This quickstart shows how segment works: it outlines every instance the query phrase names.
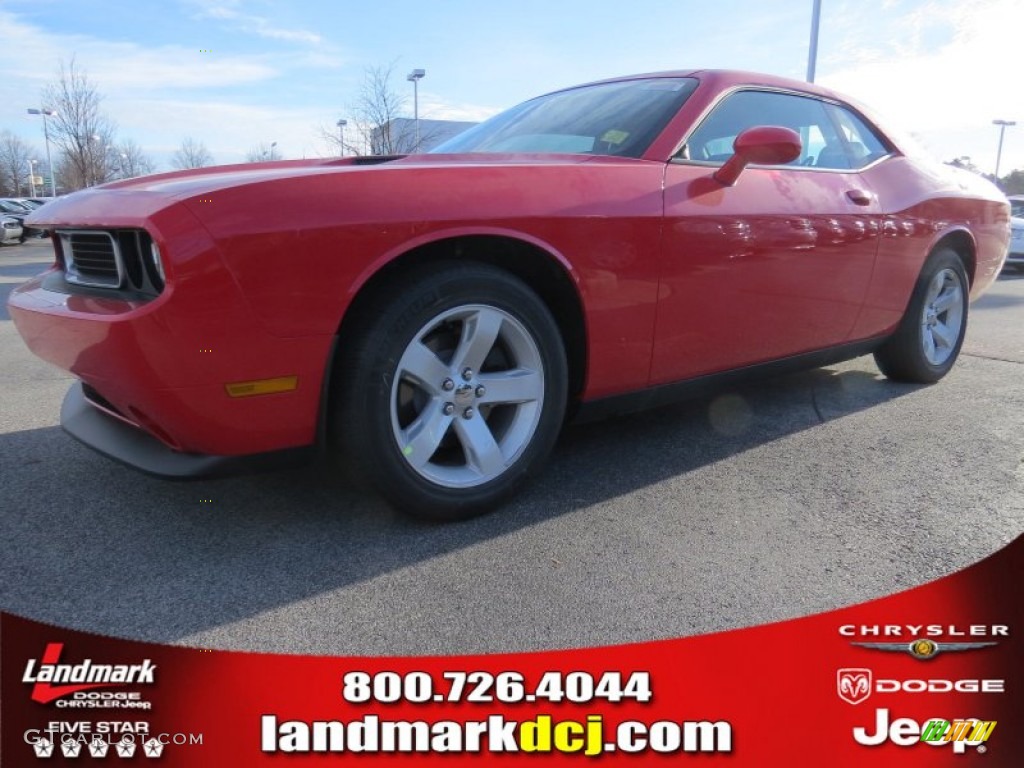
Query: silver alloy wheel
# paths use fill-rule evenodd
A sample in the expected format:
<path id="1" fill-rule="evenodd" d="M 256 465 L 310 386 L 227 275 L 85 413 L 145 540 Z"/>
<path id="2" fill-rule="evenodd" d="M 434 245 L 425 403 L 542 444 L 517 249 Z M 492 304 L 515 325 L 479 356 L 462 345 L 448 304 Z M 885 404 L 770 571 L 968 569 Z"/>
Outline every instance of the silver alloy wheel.
<path id="1" fill-rule="evenodd" d="M 954 352 L 963 329 L 964 313 L 964 297 L 962 284 L 956 272 L 948 267 L 939 271 L 930 282 L 924 303 L 921 320 L 922 332 L 921 337 L 925 357 L 931 365 L 940 366 L 946 362 Z"/>
<path id="2" fill-rule="evenodd" d="M 398 362 L 391 389 L 390 414 L 393 434 L 404 461 L 423 478 L 446 488 L 470 488 L 492 481 L 508 469 L 529 445 L 540 420 L 544 396 L 544 367 L 537 343 L 521 322 L 504 310 L 485 305 L 463 305 L 444 312 L 426 323 L 413 337 Z"/>

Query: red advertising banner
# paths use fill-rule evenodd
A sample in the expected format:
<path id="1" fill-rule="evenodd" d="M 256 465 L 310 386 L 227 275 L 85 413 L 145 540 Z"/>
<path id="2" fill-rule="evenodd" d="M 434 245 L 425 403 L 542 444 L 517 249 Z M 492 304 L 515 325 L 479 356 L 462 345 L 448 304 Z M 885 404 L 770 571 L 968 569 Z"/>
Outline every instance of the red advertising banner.
<path id="1" fill-rule="evenodd" d="M 18 767 L 51 763 L 197 766 L 462 764 L 583 763 L 592 758 L 601 766 L 664 764 L 692 759 L 748 766 L 1019 766 L 1024 764 L 1024 647 L 1021 640 L 1024 537 L 963 572 L 890 597 L 807 618 L 718 634 L 622 646 L 522 654 L 437 657 L 310 657 L 213 651 L 105 638 L 0 613 L 0 764 Z"/>

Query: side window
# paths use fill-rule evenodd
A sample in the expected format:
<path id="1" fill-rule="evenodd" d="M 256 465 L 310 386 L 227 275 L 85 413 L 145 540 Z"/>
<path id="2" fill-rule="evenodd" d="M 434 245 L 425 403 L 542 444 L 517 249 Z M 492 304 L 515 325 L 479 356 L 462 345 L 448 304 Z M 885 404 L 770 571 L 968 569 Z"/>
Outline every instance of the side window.
<path id="1" fill-rule="evenodd" d="M 855 113 L 844 107 L 829 104 L 828 109 L 838 125 L 841 134 L 846 144 L 852 168 L 862 168 L 875 160 L 888 154 L 889 150 L 876 131 Z"/>
<path id="2" fill-rule="evenodd" d="M 721 164 L 733 154 L 733 142 L 739 133 L 750 127 L 768 125 L 788 127 L 801 136 L 802 150 L 800 156 L 788 165 L 838 169 L 851 168 L 844 142 L 837 130 L 837 124 L 826 110 L 826 104 L 815 98 L 771 91 L 741 90 L 728 95 L 691 134 L 679 157 L 686 160 Z"/>

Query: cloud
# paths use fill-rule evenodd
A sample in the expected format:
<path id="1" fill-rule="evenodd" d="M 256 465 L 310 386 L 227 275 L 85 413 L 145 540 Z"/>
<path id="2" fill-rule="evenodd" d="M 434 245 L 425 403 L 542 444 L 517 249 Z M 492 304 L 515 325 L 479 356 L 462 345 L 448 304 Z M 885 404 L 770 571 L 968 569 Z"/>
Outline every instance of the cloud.
<path id="1" fill-rule="evenodd" d="M 206 99 L 148 99 L 110 100 L 111 112 L 118 115 L 120 133 L 127 136 L 146 136 L 145 149 L 164 168 L 168 167 L 172 155 L 180 146 L 183 139 L 190 136 L 203 142 L 213 155 L 217 164 L 244 162 L 248 150 L 261 144 L 266 145 L 276 142 L 279 155 L 285 159 L 319 158 L 337 155 L 336 143 L 323 134 L 335 135 L 338 113 L 328 106 L 305 107 L 285 106 L 257 106 Z M 350 118 L 345 140 L 351 145 L 359 145 L 359 130 L 355 120 Z"/>
<path id="2" fill-rule="evenodd" d="M 187 135 L 202 141 L 220 163 L 242 162 L 248 149 L 262 143 L 278 142 L 278 152 L 289 158 L 317 156 L 316 126 L 324 117 L 318 110 L 256 106 L 202 99 L 133 99 L 128 100 L 110 99 L 111 111 L 119 116 L 120 131 L 125 135 L 146 135 L 147 150 L 161 156 L 169 156 Z"/>
<path id="3" fill-rule="evenodd" d="M 212 19 L 228 22 L 240 30 L 263 38 L 279 40 L 294 43 L 305 43 L 315 45 L 322 43 L 322 37 L 317 33 L 301 29 L 289 29 L 282 27 L 277 20 L 240 11 L 238 2 L 214 4 L 199 2 L 194 4 L 197 8 L 194 18 L 201 19 Z"/>
<path id="4" fill-rule="evenodd" d="M 957 3 L 932 1 L 896 16 L 894 23 L 874 24 L 872 35 L 862 35 L 854 20 L 848 20 L 844 41 L 830 58 L 829 68 L 819 78 L 822 84 L 851 95 L 874 108 L 900 130 L 914 134 L 942 160 L 968 154 L 986 171 L 994 165 L 996 132 L 991 123 L 994 118 L 1024 120 L 1024 99 L 1019 97 L 1014 77 L 1016 53 L 1024 23 L 1024 5 L 1018 0 L 975 0 Z M 1004 151 L 1003 170 L 1024 166 L 1024 140 L 1013 145 L 1008 141 Z"/>
<path id="5" fill-rule="evenodd" d="M 128 42 L 111 41 L 80 34 L 55 34 L 22 21 L 16 15 L 0 11 L 0 29 L 4 30 L 5 41 L 17 44 L 0 46 L 0 70 L 5 73 L 3 80 L 17 83 L 22 100 L 35 101 L 34 93 L 55 77 L 54 65 L 60 60 L 69 61 L 72 56 L 93 81 L 101 84 L 104 89 L 140 89 L 148 92 L 157 84 L 163 89 L 230 86 L 257 82 L 277 77 L 280 71 L 263 55 L 218 56 L 201 54 L 197 49 L 173 45 L 150 47 Z"/>
<path id="6" fill-rule="evenodd" d="M 0 125 L 9 125 L 31 143 L 41 143 L 38 121 L 25 115 L 25 107 L 37 105 L 42 88 L 55 80 L 58 61 L 70 62 L 71 56 L 103 95 L 102 110 L 116 122 L 119 137 L 133 137 L 164 166 L 183 138 L 190 135 L 204 142 L 220 163 L 242 160 L 248 148 L 262 142 L 279 141 L 279 149 L 290 157 L 317 156 L 319 146 L 315 126 L 331 117 L 308 104 L 329 104 L 329 99 L 309 97 L 318 72 L 337 72 L 347 60 L 332 47 L 323 45 L 292 50 L 246 54 L 207 53 L 177 45 L 148 46 L 141 43 L 107 40 L 87 34 L 54 32 L 28 22 L 16 13 L 0 10 L 0 29 L 4 30 L 5 42 L 0 49 L 0 119 Z M 289 98 L 266 99 L 276 89 Z M 215 9 L 230 11 L 230 7 L 219 3 Z"/>
<path id="7" fill-rule="evenodd" d="M 420 92 L 420 116 L 427 119 L 480 122 L 498 113 L 502 109 L 473 104 L 456 102 L 446 100 L 434 94 Z"/>

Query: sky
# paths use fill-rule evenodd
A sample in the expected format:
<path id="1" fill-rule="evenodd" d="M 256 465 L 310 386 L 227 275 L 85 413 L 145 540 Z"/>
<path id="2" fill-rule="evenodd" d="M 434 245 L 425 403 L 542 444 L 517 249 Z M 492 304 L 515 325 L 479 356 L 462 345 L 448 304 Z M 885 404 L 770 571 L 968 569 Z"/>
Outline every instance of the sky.
<path id="1" fill-rule="evenodd" d="M 164 170 L 185 136 L 204 142 L 218 163 L 240 162 L 251 148 L 275 142 L 284 158 L 318 157 L 333 154 L 322 134 L 342 118 L 350 120 L 368 68 L 392 66 L 394 91 L 407 98 L 407 115 L 412 116 L 412 86 L 404 76 L 417 67 L 427 71 L 419 86 L 419 111 L 422 118 L 480 120 L 535 95 L 566 86 L 617 75 L 676 69 L 711 68 L 748 69 L 799 79 L 806 77 L 812 0 L 724 0 L 538 1 L 437 0 L 433 2 L 341 0 L 0 0 L 0 125 L 42 150 L 42 125 L 25 108 L 40 106 L 41 90 L 72 57 L 103 95 L 103 110 L 116 123 L 118 140 L 132 139 Z M 1016 120 L 1020 125 L 1006 129 L 1000 173 L 1024 166 L 1024 89 L 1020 85 L 1020 42 L 1024 29 L 1024 0 L 823 0 L 816 82 L 843 92 L 877 111 L 887 124 L 912 135 L 941 161 L 966 156 L 984 172 L 994 171 L 999 133 L 992 119 Z"/>

